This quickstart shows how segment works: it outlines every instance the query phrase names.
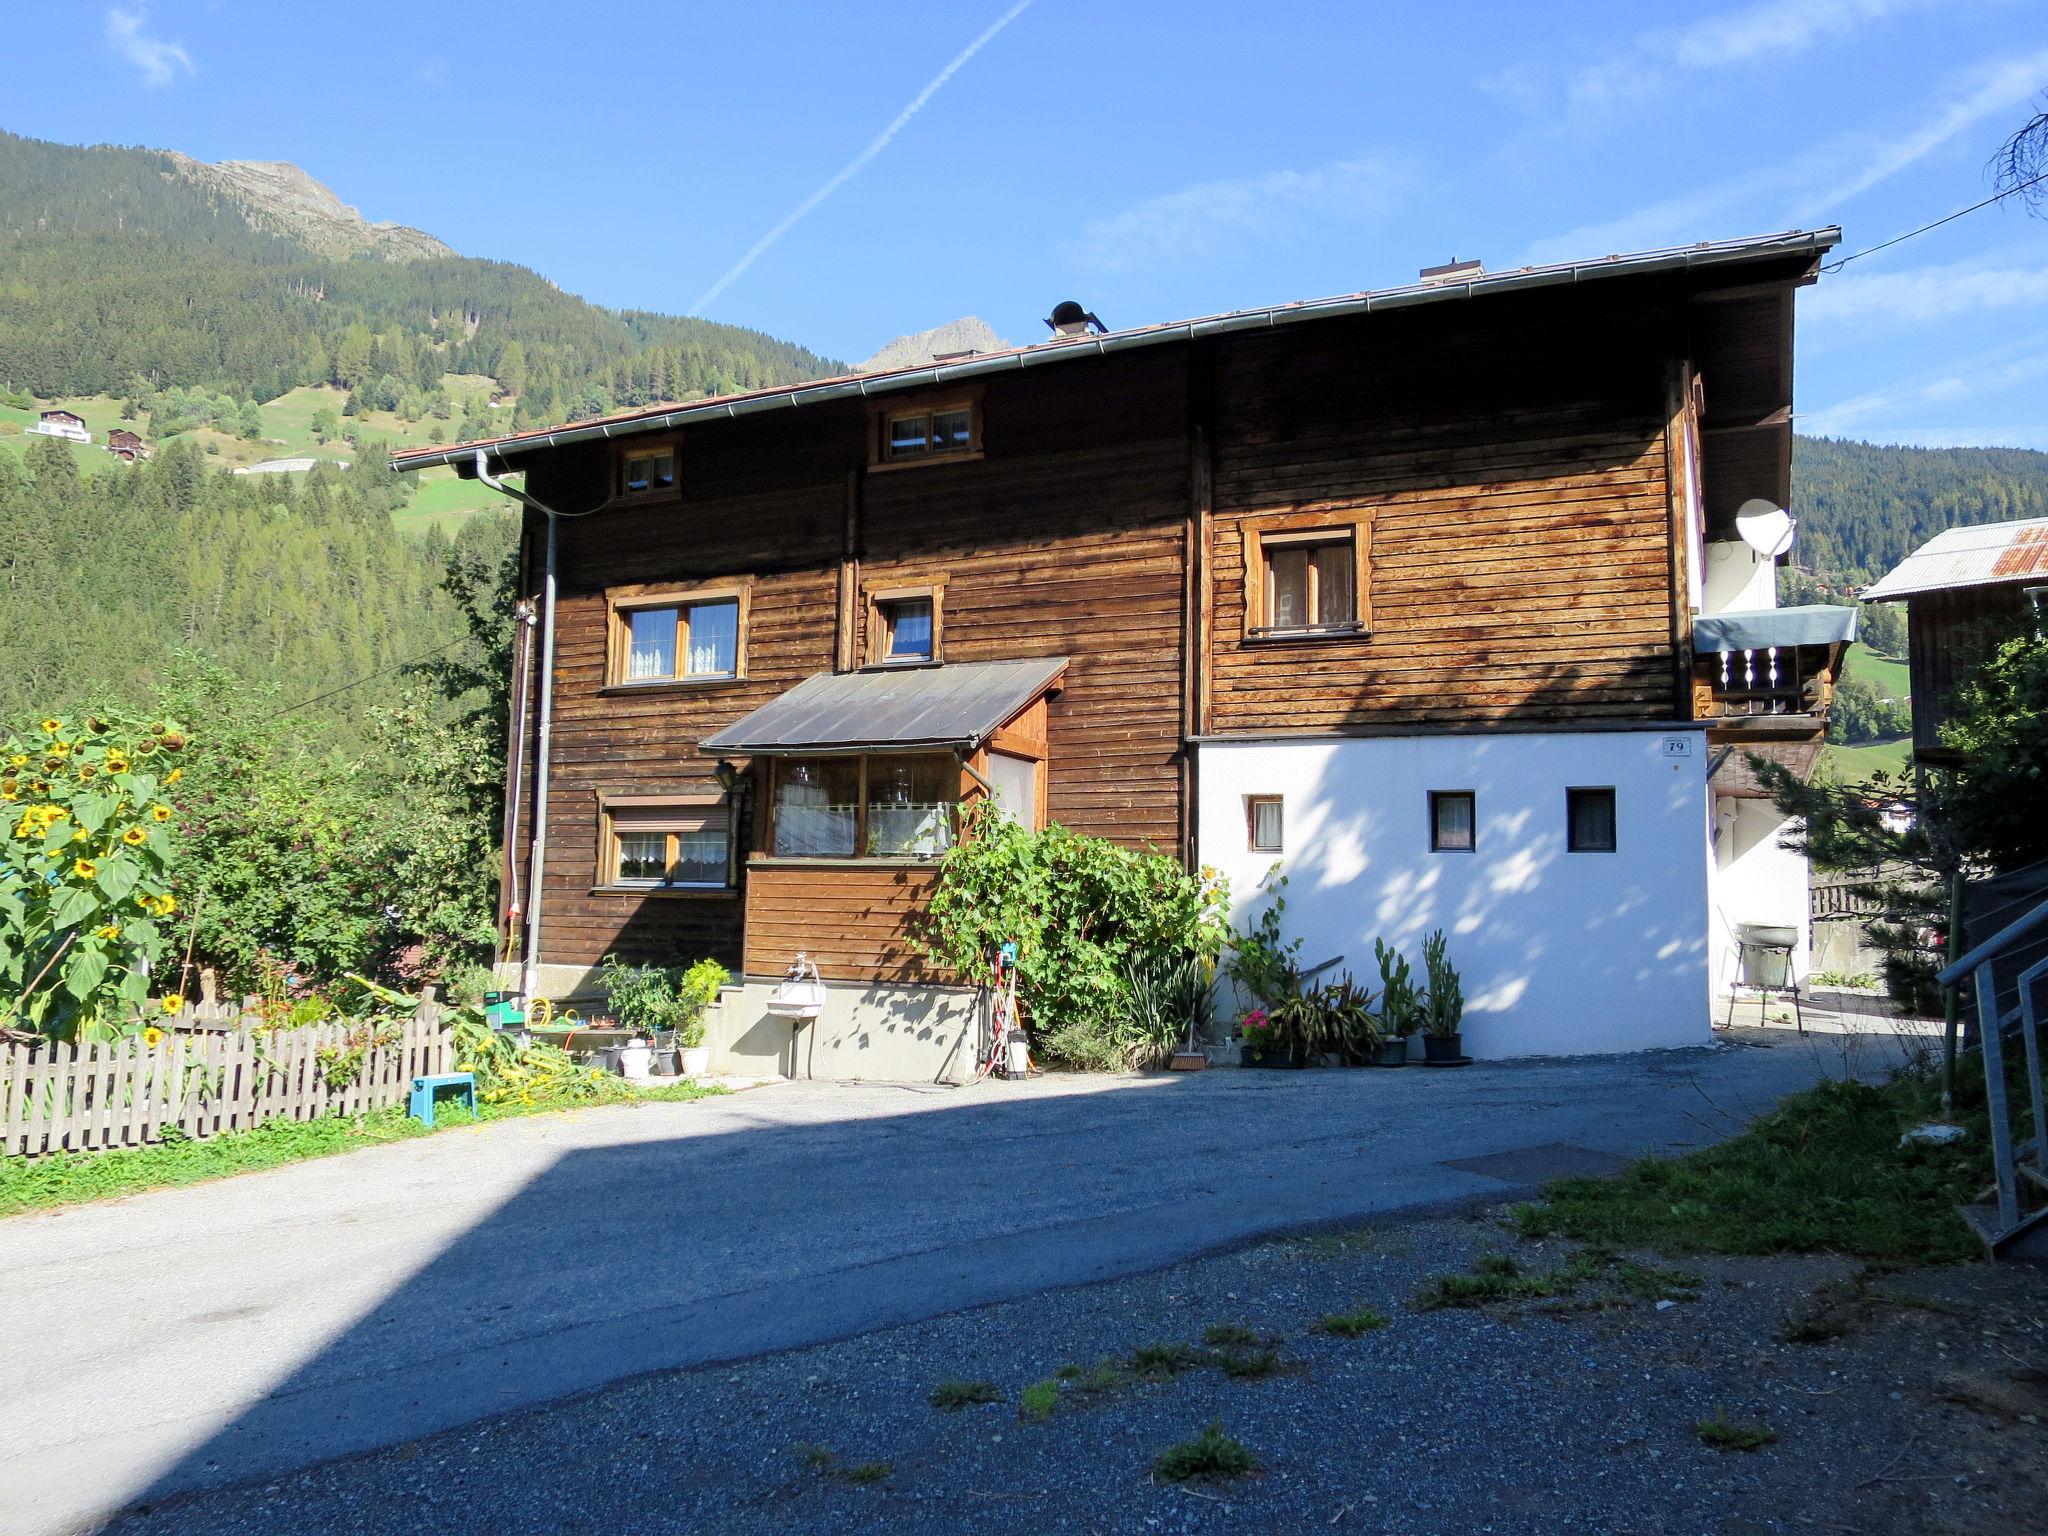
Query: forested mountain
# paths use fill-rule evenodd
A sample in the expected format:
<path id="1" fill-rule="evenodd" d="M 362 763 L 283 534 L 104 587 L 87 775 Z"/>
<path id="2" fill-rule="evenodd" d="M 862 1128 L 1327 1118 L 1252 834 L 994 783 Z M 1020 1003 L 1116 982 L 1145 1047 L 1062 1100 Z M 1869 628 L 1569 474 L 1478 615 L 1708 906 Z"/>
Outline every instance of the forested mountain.
<path id="1" fill-rule="evenodd" d="M 1793 513 L 1800 519 L 1795 559 L 1801 567 L 1827 580 L 1862 585 L 1876 579 L 1924 542 L 1947 527 L 2048 516 L 2048 453 L 2022 449 L 1990 448 L 1929 449 L 1802 437 L 1795 439 Z"/>
<path id="2" fill-rule="evenodd" d="M 690 318 L 600 308 L 570 295 L 525 267 L 468 257 L 423 255 L 438 241 L 371 240 L 352 256 L 338 255 L 330 232 L 353 214 L 310 178 L 293 182 L 278 165 L 259 166 L 274 190 L 246 167 L 207 167 L 179 155 L 144 149 L 60 145 L 0 133 L 0 387 L 41 396 L 123 394 L 176 385 L 267 401 L 300 384 L 433 389 L 444 373 L 489 375 L 518 402 L 510 427 L 563 420 L 622 407 L 817 377 L 841 366 L 765 334 Z"/>
<path id="3" fill-rule="evenodd" d="M 0 454 L 0 626 L 6 665 L 0 668 L 0 722 L 100 702 L 145 708 L 182 649 L 204 654 L 251 683 L 279 683 L 290 706 L 460 641 L 468 633 L 455 603 L 441 589 L 454 549 L 440 533 L 404 537 L 388 515 L 406 488 L 378 457 L 348 470 L 324 467 L 302 477 L 232 475 L 209 467 L 204 453 L 189 443 L 172 443 L 152 462 L 85 477 L 65 443 L 41 438 L 21 458 Z M 509 516 L 473 517 L 457 537 L 466 549 L 501 554 L 513 538 Z M 396 692 L 395 676 L 382 687 L 327 701 L 315 714 L 342 720 Z"/>

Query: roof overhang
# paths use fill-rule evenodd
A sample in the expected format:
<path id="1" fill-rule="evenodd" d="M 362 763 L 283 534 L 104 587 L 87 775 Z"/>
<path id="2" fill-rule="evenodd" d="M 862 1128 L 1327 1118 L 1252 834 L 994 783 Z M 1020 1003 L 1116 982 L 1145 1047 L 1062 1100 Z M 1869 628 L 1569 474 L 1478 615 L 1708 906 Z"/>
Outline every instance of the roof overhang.
<path id="1" fill-rule="evenodd" d="M 1713 653 L 1851 643 L 1857 635 L 1859 613 L 1856 608 L 1842 605 L 1807 605 L 1748 611 L 1732 611 L 1693 619 L 1693 643 L 1695 651 Z"/>
<path id="2" fill-rule="evenodd" d="M 701 751 L 727 755 L 776 756 L 831 754 L 864 751 L 974 751 L 1059 683 L 1068 663 L 1065 656 L 815 674 L 733 724 L 702 740 Z"/>
<path id="3" fill-rule="evenodd" d="M 681 427 L 818 404 L 916 390 L 1151 347 L 1312 322 L 1635 277 L 1758 268 L 1763 303 L 1792 283 L 1810 281 L 1820 257 L 1840 242 L 1839 227 L 1796 231 L 1518 269 L 1452 282 L 1420 283 L 1084 337 L 1067 338 L 959 361 L 716 398 L 661 410 L 638 412 L 556 428 L 394 455 L 390 463 L 401 472 L 450 465 L 473 472 L 476 454 L 483 449 L 499 467 L 527 454 L 578 443 L 673 430 Z M 1789 423 L 1784 430 L 1789 455 Z"/>

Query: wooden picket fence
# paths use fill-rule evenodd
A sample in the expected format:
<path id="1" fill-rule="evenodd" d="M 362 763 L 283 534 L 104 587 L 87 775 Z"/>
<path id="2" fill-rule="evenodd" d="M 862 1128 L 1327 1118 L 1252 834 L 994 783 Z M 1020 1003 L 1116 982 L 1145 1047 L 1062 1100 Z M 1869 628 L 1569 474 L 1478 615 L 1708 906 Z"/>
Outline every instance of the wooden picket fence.
<path id="1" fill-rule="evenodd" d="M 331 1114 L 349 1115 L 406 1101 L 414 1077 L 449 1071 L 452 1045 L 431 999 L 400 1025 L 395 1040 L 370 1047 L 358 1072 L 340 1087 L 330 1087 L 318 1053 L 349 1048 L 350 1025 L 336 1023 L 281 1029 L 247 1027 L 261 1020 L 216 1014 L 204 1021 L 180 1015 L 153 1048 L 138 1038 L 76 1044 L 48 1042 L 0 1047 L 0 1157 L 140 1146 L 159 1141 L 170 1126 L 195 1139 L 246 1129 L 278 1117 L 309 1121 Z"/>

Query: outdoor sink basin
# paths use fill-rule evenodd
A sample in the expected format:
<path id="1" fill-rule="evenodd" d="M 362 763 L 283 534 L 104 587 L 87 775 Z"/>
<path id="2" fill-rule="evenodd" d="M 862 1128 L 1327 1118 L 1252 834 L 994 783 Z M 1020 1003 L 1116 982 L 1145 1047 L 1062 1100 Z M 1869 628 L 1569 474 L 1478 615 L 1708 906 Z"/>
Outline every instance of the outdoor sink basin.
<path id="1" fill-rule="evenodd" d="M 825 990 L 821 981 L 810 979 L 785 980 L 766 1002 L 766 1010 L 771 1016 L 796 1020 L 814 1020 L 819 1016 L 825 1001 Z"/>

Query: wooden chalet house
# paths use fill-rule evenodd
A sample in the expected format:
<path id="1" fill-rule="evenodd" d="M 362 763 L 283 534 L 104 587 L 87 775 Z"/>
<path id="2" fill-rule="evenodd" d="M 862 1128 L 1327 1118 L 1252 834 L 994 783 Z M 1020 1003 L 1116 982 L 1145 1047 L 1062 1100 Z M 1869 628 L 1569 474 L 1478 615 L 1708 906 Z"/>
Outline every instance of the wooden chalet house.
<path id="1" fill-rule="evenodd" d="M 1223 870 L 1247 922 L 1276 861 L 1289 871 L 1289 921 L 1310 952 L 1369 972 L 1375 935 L 1414 951 L 1427 929 L 1445 928 L 1467 984 L 1467 1049 L 1488 1056 L 1701 1044 L 1726 943 L 1714 837 L 1719 741 L 1820 734 L 1834 647 L 1788 644 L 1762 684 L 1695 643 L 1700 618 L 1748 611 L 1742 650 L 1770 647 L 1774 584 L 1733 529 L 1738 507 L 1789 498 L 1793 298 L 1838 236 L 1827 229 L 1490 274 L 1469 263 L 1399 288 L 1110 333 L 1068 304 L 1044 344 L 401 454 L 401 470 L 444 464 L 488 479 L 523 470 L 525 627 L 516 676 L 505 915 L 525 989 L 563 997 L 607 954 L 672 963 L 714 954 L 745 978 L 713 1041 L 715 1068 L 788 1071 L 791 1031 L 763 1005 L 800 949 L 820 964 L 830 995 L 801 1067 L 825 1076 L 958 1077 L 972 1052 L 974 995 L 925 970 L 908 938 L 963 800 L 992 796 L 1020 818 L 1170 851 Z"/>
<path id="2" fill-rule="evenodd" d="M 65 439 L 82 443 L 91 443 L 92 437 L 83 417 L 71 411 L 60 409 L 47 409 L 39 412 L 37 421 L 27 428 L 28 433 Z"/>
<path id="3" fill-rule="evenodd" d="M 1958 690 L 1984 658 L 1986 645 L 2021 624 L 2037 622 L 2048 607 L 2048 518 L 1949 528 L 1927 542 L 1862 594 L 1864 601 L 1906 603 L 1914 755 L 1917 762 L 1940 765 L 1955 759 L 1940 739 Z"/>
<path id="4" fill-rule="evenodd" d="M 108 432 L 106 446 L 107 451 L 127 462 L 152 458 L 152 451 L 143 438 L 131 429 L 116 427 Z"/>

